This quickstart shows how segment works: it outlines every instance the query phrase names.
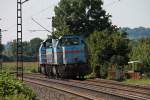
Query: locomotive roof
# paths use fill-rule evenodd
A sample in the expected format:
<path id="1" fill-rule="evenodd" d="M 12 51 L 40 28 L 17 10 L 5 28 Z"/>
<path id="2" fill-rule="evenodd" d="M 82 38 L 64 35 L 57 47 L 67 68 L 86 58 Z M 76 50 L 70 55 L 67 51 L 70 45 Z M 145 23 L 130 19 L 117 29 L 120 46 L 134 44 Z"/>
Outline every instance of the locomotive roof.
<path id="1" fill-rule="evenodd" d="M 81 36 L 75 35 L 64 35 L 62 36 L 58 39 L 63 38 L 83 38 Z"/>

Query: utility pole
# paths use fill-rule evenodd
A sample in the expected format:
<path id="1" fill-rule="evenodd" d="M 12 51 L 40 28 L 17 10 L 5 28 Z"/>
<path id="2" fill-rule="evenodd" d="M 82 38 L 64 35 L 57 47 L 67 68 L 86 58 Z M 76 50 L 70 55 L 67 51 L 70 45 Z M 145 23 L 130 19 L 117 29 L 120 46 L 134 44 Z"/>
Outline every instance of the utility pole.
<path id="1" fill-rule="evenodd" d="M 2 63 L 3 62 L 2 51 L 3 51 L 2 38 L 2 32 L 4 32 L 8 30 L 4 30 L 0 29 L 0 50 L 1 48 L 0 53 L 0 68 L 2 72 L 3 68 Z"/>
<path id="2" fill-rule="evenodd" d="M 23 80 L 23 68 L 24 70 L 23 65 L 23 53 L 22 38 L 22 3 L 23 5 L 26 1 L 30 1 L 28 0 L 26 0 L 22 2 L 22 0 L 17 0 L 17 55 L 16 53 L 17 57 L 17 66 L 16 70 L 17 70 L 16 74 L 17 78 L 21 77 L 22 82 Z"/>
<path id="3" fill-rule="evenodd" d="M 17 70 L 16 74 L 17 78 L 21 77 L 22 82 L 23 80 L 23 53 L 22 38 L 22 0 L 17 0 Z"/>
<path id="4" fill-rule="evenodd" d="M 2 73 L 3 68 L 2 64 L 3 60 L 2 55 L 3 48 L 2 41 L 2 32 L 4 32 L 8 30 L 4 30 L 0 29 L 0 50 L 1 48 L 0 53 L 0 69 Z M 0 22 L 2 20 L 0 17 Z"/>
<path id="5" fill-rule="evenodd" d="M 0 50 L 0 68 L 2 72 L 2 52 Z M 2 30 L 0 28 L 0 46 L 2 44 L 1 41 L 2 34 Z M 0 20 L 2 20 L 1 17 Z"/>
<path id="6" fill-rule="evenodd" d="M 2 51 L 0 51 L 0 67 L 2 73 Z M 0 28 L 0 46 L 2 46 L 2 42 L 1 44 L 2 41 L 1 39 L 2 37 L 2 30 Z M 1 48 L 2 50 L 2 47 Z"/>

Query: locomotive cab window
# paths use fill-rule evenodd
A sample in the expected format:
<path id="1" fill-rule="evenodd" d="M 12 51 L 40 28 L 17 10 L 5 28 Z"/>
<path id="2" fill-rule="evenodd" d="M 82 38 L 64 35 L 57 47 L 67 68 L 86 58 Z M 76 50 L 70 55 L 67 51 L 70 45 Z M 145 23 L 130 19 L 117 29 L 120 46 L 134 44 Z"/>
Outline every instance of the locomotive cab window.
<path id="1" fill-rule="evenodd" d="M 78 38 L 62 38 L 60 41 L 60 45 L 63 46 L 68 46 L 75 45 L 79 45 L 80 42 Z"/>
<path id="2" fill-rule="evenodd" d="M 46 42 L 46 48 L 51 48 L 52 46 L 52 39 L 48 39 Z"/>

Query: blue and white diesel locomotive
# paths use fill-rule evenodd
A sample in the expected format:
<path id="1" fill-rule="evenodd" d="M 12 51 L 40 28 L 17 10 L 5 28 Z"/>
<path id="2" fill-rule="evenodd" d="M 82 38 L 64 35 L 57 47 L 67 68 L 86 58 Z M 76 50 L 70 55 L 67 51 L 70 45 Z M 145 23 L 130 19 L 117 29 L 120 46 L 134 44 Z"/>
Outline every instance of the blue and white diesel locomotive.
<path id="1" fill-rule="evenodd" d="M 44 74 L 51 78 L 73 78 L 82 77 L 90 72 L 90 68 L 88 64 L 87 63 L 88 56 L 87 53 L 87 48 L 86 44 L 83 39 L 79 36 L 71 35 L 63 35 L 65 36 L 61 36 L 59 39 L 49 38 L 42 42 L 42 43 L 39 49 L 39 71 Z"/>

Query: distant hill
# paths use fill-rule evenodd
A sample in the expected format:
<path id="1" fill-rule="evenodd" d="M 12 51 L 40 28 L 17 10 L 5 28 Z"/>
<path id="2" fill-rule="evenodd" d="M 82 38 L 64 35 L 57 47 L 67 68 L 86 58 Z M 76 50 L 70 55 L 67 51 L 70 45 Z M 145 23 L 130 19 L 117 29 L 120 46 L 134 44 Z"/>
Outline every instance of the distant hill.
<path id="1" fill-rule="evenodd" d="M 143 38 L 150 37 L 150 28 L 147 28 L 141 27 L 130 29 L 132 28 L 124 27 L 126 28 L 122 28 L 121 30 L 127 32 L 129 39 L 138 39 Z"/>

